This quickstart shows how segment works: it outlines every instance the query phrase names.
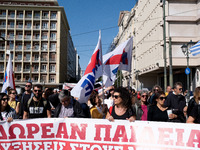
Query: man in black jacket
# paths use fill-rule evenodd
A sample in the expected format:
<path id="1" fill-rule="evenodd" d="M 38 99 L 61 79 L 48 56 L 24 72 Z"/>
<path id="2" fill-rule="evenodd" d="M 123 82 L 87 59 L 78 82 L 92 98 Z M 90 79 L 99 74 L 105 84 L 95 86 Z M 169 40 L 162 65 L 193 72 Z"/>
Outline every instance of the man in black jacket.
<path id="1" fill-rule="evenodd" d="M 75 117 L 80 118 L 84 118 L 85 116 L 81 107 L 80 103 L 76 100 L 72 98 L 70 92 L 67 90 L 62 90 L 59 94 L 59 98 L 60 102 L 56 108 L 54 113 L 54 117 L 62 118 Z"/>
<path id="2" fill-rule="evenodd" d="M 170 121 L 175 122 L 185 122 L 186 120 L 186 119 L 183 112 L 184 107 L 186 107 L 186 100 L 184 96 L 182 94 L 182 83 L 180 82 L 176 82 L 174 86 L 174 91 L 170 93 L 169 94 L 166 99 L 164 103 L 165 106 L 168 107 L 168 110 L 172 110 L 172 114 L 169 114 L 169 117 Z"/>

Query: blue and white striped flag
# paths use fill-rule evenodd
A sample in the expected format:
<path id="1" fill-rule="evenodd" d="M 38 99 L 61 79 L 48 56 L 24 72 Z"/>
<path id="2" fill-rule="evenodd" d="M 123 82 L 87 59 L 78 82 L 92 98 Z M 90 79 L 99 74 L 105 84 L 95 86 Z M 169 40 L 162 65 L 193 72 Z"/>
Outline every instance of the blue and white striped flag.
<path id="1" fill-rule="evenodd" d="M 190 48 L 190 51 L 193 56 L 195 56 L 199 54 L 200 54 L 200 40 L 199 42 L 195 44 L 195 45 Z"/>

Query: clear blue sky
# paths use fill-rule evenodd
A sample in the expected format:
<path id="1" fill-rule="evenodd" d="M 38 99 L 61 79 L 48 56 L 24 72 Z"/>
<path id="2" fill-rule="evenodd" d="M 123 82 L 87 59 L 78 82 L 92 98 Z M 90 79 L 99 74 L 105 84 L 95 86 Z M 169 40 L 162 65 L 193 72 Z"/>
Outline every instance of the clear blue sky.
<path id="1" fill-rule="evenodd" d="M 66 13 L 74 46 L 75 46 L 80 57 L 80 62 L 81 70 L 85 70 L 91 57 L 94 50 L 97 44 L 99 34 L 98 30 L 102 29 L 101 33 L 102 45 L 103 55 L 107 52 L 109 46 L 118 32 L 118 27 L 117 27 L 120 11 L 126 10 L 129 11 L 134 7 L 136 0 L 58 0 L 59 6 L 63 6 L 65 9 L 65 13 Z"/>

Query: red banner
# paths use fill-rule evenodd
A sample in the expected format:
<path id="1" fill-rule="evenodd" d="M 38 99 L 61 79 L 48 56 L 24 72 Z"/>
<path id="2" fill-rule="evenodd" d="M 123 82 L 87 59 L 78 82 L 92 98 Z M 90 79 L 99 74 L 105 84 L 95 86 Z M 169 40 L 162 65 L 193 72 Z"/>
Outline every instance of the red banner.
<path id="1" fill-rule="evenodd" d="M 0 123 L 0 149 L 3 150 L 73 150 L 195 150 L 200 149 L 200 134 L 199 125 L 193 124 L 166 123 L 150 122 L 139 121 L 133 122 L 116 120 L 115 122 L 109 122 L 108 120 L 98 119 L 84 119 L 76 118 L 56 119 L 52 118 L 50 119 L 35 119 L 29 120 L 15 121 L 11 123 L 3 122 Z"/>

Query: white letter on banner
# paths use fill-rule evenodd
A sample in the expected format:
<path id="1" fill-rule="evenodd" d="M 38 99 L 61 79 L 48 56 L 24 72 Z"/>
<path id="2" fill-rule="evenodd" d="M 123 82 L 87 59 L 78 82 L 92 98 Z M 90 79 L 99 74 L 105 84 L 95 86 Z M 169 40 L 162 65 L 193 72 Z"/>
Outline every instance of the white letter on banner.
<path id="1" fill-rule="evenodd" d="M 12 145 L 14 149 L 17 149 L 22 150 L 20 149 L 19 148 L 20 142 L 13 142 Z"/>
<path id="2" fill-rule="evenodd" d="M 34 142 L 35 149 L 33 150 L 39 150 L 40 146 L 41 144 L 42 146 L 42 142 Z"/>
<path id="3" fill-rule="evenodd" d="M 58 142 L 53 142 L 54 148 L 54 150 L 57 150 L 57 146 Z"/>
<path id="4" fill-rule="evenodd" d="M 71 150 L 76 150 L 76 147 L 80 146 L 78 145 L 80 144 L 76 144 L 70 143 Z"/>
<path id="5" fill-rule="evenodd" d="M 52 142 L 46 142 L 42 143 L 44 144 L 44 150 L 53 150 L 48 148 L 52 147 L 51 146 Z"/>
<path id="6" fill-rule="evenodd" d="M 102 148 L 98 145 L 93 145 L 90 149 L 90 150 L 94 150 L 94 149 L 98 148 L 98 150 L 102 150 Z"/>
<path id="7" fill-rule="evenodd" d="M 59 142 L 60 149 L 58 150 L 63 150 L 66 145 L 66 143 L 64 142 Z"/>
<path id="8" fill-rule="evenodd" d="M 5 149 L 3 150 L 8 150 L 11 144 L 12 143 L 2 143 L 1 146 Z"/>
<path id="9" fill-rule="evenodd" d="M 102 146 L 104 150 L 113 150 L 113 146 L 110 146 L 104 145 Z"/>
<path id="10" fill-rule="evenodd" d="M 132 147 L 128 147 L 128 150 L 134 150 L 134 148 Z"/>
<path id="11" fill-rule="evenodd" d="M 123 147 L 121 146 L 114 146 L 114 149 L 117 150 L 123 150 Z"/>
<path id="12" fill-rule="evenodd" d="M 87 150 L 87 148 L 90 148 L 90 145 L 88 144 L 80 144 L 80 148 L 83 148 L 83 150 Z"/>
<path id="13" fill-rule="evenodd" d="M 26 145 L 26 142 L 22 142 L 23 148 L 24 149 L 26 150 L 28 148 L 30 150 L 32 150 L 32 142 L 28 142 L 28 145 Z"/>

